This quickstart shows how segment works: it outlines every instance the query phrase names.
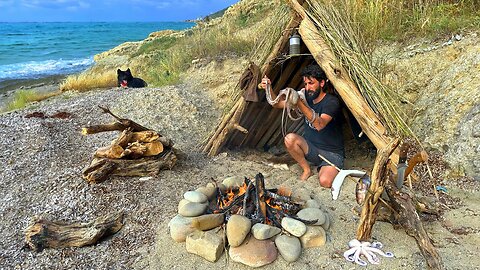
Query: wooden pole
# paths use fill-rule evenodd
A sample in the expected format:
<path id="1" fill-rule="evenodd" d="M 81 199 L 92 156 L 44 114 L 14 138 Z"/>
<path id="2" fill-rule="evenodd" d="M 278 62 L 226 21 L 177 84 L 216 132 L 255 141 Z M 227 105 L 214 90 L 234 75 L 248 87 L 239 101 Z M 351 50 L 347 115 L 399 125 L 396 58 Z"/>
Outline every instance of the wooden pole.
<path id="1" fill-rule="evenodd" d="M 373 226 L 376 220 L 379 199 L 383 192 L 386 180 L 386 166 L 391 154 L 397 147 L 400 141 L 399 138 L 391 141 L 386 146 L 378 151 L 371 176 L 371 184 L 366 196 L 364 205 L 363 206 L 356 236 L 358 240 L 362 241 L 366 240 L 370 240 Z"/>

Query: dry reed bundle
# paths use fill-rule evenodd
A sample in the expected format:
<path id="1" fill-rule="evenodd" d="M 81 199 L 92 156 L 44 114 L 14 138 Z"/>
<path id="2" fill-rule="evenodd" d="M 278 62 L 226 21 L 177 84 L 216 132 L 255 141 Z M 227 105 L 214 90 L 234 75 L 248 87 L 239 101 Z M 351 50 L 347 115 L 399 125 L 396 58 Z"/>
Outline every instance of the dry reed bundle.
<path id="1" fill-rule="evenodd" d="M 354 22 L 348 11 L 349 0 L 339 0 L 335 1 L 329 0 L 307 0 L 308 8 L 306 8 L 306 12 L 310 19 L 316 26 L 319 32 L 347 71 L 370 106 L 378 116 L 390 134 L 394 134 L 401 137 L 410 136 L 415 136 L 405 121 L 407 115 L 399 108 L 398 97 L 393 91 L 381 83 L 377 76 L 367 51 L 361 30 Z"/>

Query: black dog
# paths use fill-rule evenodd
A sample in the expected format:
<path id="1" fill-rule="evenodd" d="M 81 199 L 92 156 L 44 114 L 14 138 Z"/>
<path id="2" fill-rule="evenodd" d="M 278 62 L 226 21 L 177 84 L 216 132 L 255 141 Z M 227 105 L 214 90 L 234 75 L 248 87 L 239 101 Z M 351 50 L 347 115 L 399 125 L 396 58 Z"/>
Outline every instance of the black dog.
<path id="1" fill-rule="evenodd" d="M 119 69 L 117 71 L 117 86 L 120 87 L 126 87 L 139 88 L 146 87 L 147 83 L 142 79 L 133 77 L 129 68 L 125 71 L 123 71 Z"/>

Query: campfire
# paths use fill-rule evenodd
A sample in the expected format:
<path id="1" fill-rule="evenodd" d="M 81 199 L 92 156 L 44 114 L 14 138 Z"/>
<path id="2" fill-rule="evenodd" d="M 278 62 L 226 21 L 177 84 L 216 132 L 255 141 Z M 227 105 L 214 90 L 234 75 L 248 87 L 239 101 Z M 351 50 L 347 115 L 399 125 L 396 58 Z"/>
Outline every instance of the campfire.
<path id="1" fill-rule="evenodd" d="M 285 188 L 279 189 L 266 189 L 263 175 L 260 173 L 255 176 L 254 182 L 246 177 L 241 187 L 230 187 L 223 193 L 220 187 L 216 187 L 217 199 L 210 202 L 207 213 L 224 213 L 227 221 L 230 216 L 235 214 L 244 216 L 250 219 L 253 224 L 262 223 L 275 226 L 281 228 L 281 221 L 284 216 L 294 216 L 301 208 L 301 204 L 293 201 L 290 196 L 292 192 Z M 304 223 L 310 223 L 312 222 L 303 220 Z"/>
<path id="2" fill-rule="evenodd" d="M 265 177 L 260 173 L 255 176 L 253 180 L 246 177 L 242 180 L 235 178 L 227 178 L 221 183 L 210 183 L 193 191 L 186 192 L 178 207 L 178 215 L 171 220 L 169 224 L 171 237 L 177 242 L 186 242 L 186 248 L 188 252 L 198 255 L 212 262 L 216 262 L 227 246 L 232 260 L 254 267 L 258 267 L 273 262 L 277 257 L 279 252 L 284 259 L 289 262 L 295 261 L 300 257 L 302 248 L 317 247 L 325 244 L 326 235 L 325 230 L 329 229 L 330 221 L 328 214 L 320 209 L 320 205 L 316 200 L 303 201 L 292 197 L 292 191 L 284 187 L 269 189 L 265 188 Z"/>

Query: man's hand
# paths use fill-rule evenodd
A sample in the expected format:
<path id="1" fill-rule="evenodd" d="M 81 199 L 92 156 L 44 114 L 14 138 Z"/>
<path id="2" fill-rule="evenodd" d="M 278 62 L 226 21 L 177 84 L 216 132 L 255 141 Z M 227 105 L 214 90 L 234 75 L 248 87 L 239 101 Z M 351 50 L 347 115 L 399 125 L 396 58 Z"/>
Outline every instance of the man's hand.
<path id="1" fill-rule="evenodd" d="M 258 86 L 258 88 L 263 89 L 267 89 L 267 84 L 270 85 L 271 85 L 271 82 L 269 78 L 265 75 L 262 80 L 262 81 Z"/>

